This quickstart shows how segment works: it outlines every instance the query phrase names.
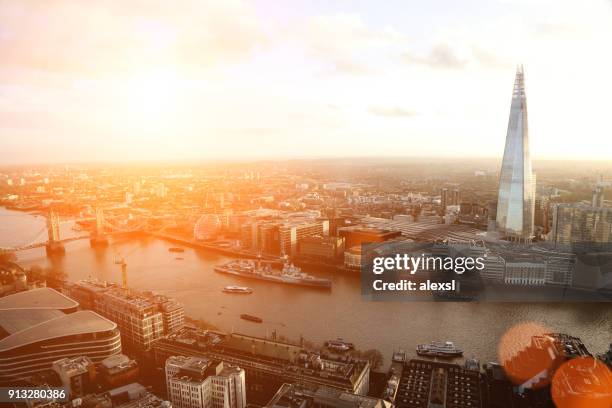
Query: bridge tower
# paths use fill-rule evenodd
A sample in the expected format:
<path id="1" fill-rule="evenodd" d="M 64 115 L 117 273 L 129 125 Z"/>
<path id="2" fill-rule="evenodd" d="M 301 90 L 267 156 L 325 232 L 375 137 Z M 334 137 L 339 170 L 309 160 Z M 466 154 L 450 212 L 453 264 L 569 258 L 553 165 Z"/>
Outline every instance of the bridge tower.
<path id="1" fill-rule="evenodd" d="M 63 245 L 60 240 L 60 226 L 59 215 L 55 211 L 51 210 L 47 218 L 48 242 L 46 248 L 47 255 L 58 254 L 64 253 L 65 249 Z"/>
<path id="2" fill-rule="evenodd" d="M 103 208 L 97 207 L 95 212 L 96 216 L 95 221 L 95 228 L 91 235 L 90 240 L 90 244 L 92 247 L 101 246 L 108 246 L 108 238 L 104 234 L 104 224 L 105 222 Z"/>

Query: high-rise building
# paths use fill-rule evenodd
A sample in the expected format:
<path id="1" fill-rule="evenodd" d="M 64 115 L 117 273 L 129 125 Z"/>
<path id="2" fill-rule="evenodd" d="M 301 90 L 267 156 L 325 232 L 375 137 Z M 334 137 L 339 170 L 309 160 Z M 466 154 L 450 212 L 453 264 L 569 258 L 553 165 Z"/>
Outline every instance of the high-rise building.
<path id="1" fill-rule="evenodd" d="M 535 176 L 532 171 L 529 149 L 527 105 L 526 101 L 523 66 L 520 66 L 516 73 L 502 166 L 500 174 L 496 224 L 497 230 L 510 239 L 528 240 L 533 236 L 534 228 L 535 182 Z"/>
<path id="2" fill-rule="evenodd" d="M 556 248 L 565 249 L 573 249 L 579 251 L 593 251 L 610 250 L 612 247 L 612 208 L 607 208 L 591 207 L 579 204 L 558 204 L 553 207 L 553 224 L 549 239 Z"/>
<path id="3" fill-rule="evenodd" d="M 448 189 L 446 188 L 442 188 L 440 192 L 440 201 L 441 201 L 440 205 L 441 205 L 440 212 L 443 216 L 444 212 L 445 214 L 446 208 L 449 204 L 448 199 L 449 199 L 448 194 Z"/>
<path id="4" fill-rule="evenodd" d="M 601 186 L 596 186 L 596 187 L 593 192 L 592 206 L 595 207 L 603 207 L 604 205 L 604 194 L 603 187 Z"/>
<path id="5" fill-rule="evenodd" d="M 459 189 L 454 189 L 452 192 L 450 199 L 450 205 L 459 205 L 461 200 L 461 194 Z"/>
<path id="6" fill-rule="evenodd" d="M 167 359 L 165 367 L 166 374 L 167 394 L 174 405 L 179 408 L 245 408 L 246 402 L 245 371 L 241 368 L 220 362 L 214 362 L 208 359 L 195 357 L 173 356 Z"/>

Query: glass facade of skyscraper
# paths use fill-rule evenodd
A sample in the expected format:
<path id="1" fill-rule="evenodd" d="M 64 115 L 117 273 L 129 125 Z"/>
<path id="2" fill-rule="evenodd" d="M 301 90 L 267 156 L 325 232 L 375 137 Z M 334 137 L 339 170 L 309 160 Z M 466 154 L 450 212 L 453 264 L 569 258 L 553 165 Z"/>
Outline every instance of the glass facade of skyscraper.
<path id="1" fill-rule="evenodd" d="M 509 238 L 527 240 L 531 238 L 534 232 L 535 176 L 532 171 L 529 149 L 527 105 L 526 100 L 523 68 L 519 67 L 516 74 L 513 93 L 502 166 L 500 175 L 496 222 L 497 230 Z"/>

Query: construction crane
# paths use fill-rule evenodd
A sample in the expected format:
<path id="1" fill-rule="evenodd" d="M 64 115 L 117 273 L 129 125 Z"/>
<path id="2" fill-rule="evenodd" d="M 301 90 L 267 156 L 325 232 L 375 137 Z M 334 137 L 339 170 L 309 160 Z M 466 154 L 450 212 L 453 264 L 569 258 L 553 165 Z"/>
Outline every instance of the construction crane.
<path id="1" fill-rule="evenodd" d="M 121 269 L 122 283 L 122 287 L 125 291 L 129 290 L 128 285 L 128 283 L 127 264 L 125 260 L 125 259 L 139 248 L 135 247 L 124 255 L 119 254 L 118 252 L 119 258 L 115 258 L 115 264 L 120 265 Z"/>

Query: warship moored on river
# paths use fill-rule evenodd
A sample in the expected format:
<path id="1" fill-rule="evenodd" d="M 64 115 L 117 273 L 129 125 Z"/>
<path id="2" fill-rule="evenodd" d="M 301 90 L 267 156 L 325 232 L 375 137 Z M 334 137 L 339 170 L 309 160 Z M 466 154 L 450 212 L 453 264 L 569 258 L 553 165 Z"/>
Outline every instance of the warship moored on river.
<path id="1" fill-rule="evenodd" d="M 243 259 L 234 261 L 215 267 L 216 272 L 242 277 L 278 283 L 279 283 L 327 289 L 331 289 L 331 281 L 327 279 L 315 277 L 303 272 L 300 268 L 289 263 L 284 263 L 282 270 L 274 269 L 270 263 L 266 262 Z"/>

